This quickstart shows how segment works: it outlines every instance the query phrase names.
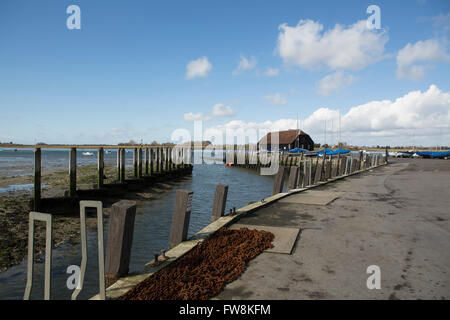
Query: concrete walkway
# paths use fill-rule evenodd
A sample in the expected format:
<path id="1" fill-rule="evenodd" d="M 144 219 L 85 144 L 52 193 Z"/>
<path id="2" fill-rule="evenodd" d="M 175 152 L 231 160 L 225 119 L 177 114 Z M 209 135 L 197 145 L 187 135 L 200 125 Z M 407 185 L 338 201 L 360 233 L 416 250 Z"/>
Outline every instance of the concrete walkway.
<path id="1" fill-rule="evenodd" d="M 240 278 L 227 286 L 217 299 L 450 299 L 450 160 L 412 159 L 398 160 L 392 159 L 390 165 L 379 168 L 316 188 L 333 199 L 328 204 L 326 199 L 319 199 L 316 192 L 309 196 L 317 198 L 309 200 L 293 195 L 240 219 L 237 223 L 244 224 L 281 227 L 299 227 L 301 230 L 291 255 L 265 252 L 250 262 L 248 268 Z M 370 275 L 365 272 L 369 265 L 378 265 L 381 270 L 381 289 L 368 290 L 366 283 Z"/>

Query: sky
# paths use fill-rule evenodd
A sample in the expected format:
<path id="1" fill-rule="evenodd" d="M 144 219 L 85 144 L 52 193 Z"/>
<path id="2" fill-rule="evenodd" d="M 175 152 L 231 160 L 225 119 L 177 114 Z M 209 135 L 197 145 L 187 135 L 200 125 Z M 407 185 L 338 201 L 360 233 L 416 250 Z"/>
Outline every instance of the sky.
<path id="1" fill-rule="evenodd" d="M 194 139 L 194 126 L 201 124 L 204 140 L 218 141 L 228 131 L 249 135 L 248 142 L 252 142 L 268 131 L 301 128 L 317 143 L 337 144 L 340 114 L 341 141 L 361 145 L 410 145 L 435 146 L 450 145 L 450 0 L 374 1 L 268 1 L 253 0 L 239 1 L 154 1 L 48 0 L 44 1 L 2 0 L 0 4 L 0 141 L 21 143 L 114 144 L 131 140 L 144 143 L 174 141 L 178 132 L 189 132 Z M 378 6 L 380 19 L 374 19 L 375 11 L 366 12 L 370 5 Z M 74 4 L 80 9 L 79 21 L 70 9 Z"/>

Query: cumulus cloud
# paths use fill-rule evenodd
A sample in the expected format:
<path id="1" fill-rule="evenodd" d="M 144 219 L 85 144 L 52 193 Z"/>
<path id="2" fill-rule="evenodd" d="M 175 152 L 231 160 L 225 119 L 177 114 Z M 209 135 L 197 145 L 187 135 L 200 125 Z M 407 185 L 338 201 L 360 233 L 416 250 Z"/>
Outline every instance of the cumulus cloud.
<path id="1" fill-rule="evenodd" d="M 279 106 L 287 104 L 287 102 L 288 102 L 286 98 L 282 97 L 279 93 L 274 93 L 276 94 L 272 94 L 264 96 L 264 98 L 270 101 L 273 106 Z"/>
<path id="2" fill-rule="evenodd" d="M 423 41 L 419 41 L 413 44 L 409 43 L 397 53 L 397 74 L 398 78 L 404 78 L 417 81 L 424 77 L 426 69 L 431 67 L 435 63 L 444 61 L 445 62 L 450 61 L 450 55 L 446 53 L 446 47 L 444 43 L 436 39 L 431 39 Z"/>
<path id="3" fill-rule="evenodd" d="M 196 114 L 191 112 L 184 114 L 184 120 L 189 122 L 198 121 L 208 121 L 212 120 L 216 118 L 226 117 L 230 117 L 235 115 L 235 111 L 231 108 L 233 107 L 220 103 L 213 105 L 213 107 L 211 113 L 207 114 L 200 113 L 196 113 Z"/>
<path id="4" fill-rule="evenodd" d="M 349 86 L 354 81 L 354 77 L 350 75 L 346 75 L 342 72 L 338 71 L 325 77 L 319 81 L 317 92 L 321 95 L 328 96 L 332 94 Z"/>
<path id="5" fill-rule="evenodd" d="M 212 68 L 212 64 L 209 61 L 207 57 L 201 57 L 201 58 L 191 61 L 187 64 L 186 69 L 186 73 L 185 78 L 188 79 L 192 79 L 198 77 L 207 77 L 209 72 Z"/>
<path id="6" fill-rule="evenodd" d="M 276 68 L 267 67 L 264 73 L 265 76 L 270 76 L 268 77 L 277 76 L 279 75 L 279 70 L 280 69 Z"/>
<path id="7" fill-rule="evenodd" d="M 359 21 L 349 26 L 345 26 L 338 24 L 332 29 L 323 32 L 324 26 L 318 22 L 310 20 L 300 20 L 296 26 L 288 26 L 286 23 L 279 26 L 280 32 L 278 38 L 277 52 L 282 58 L 285 64 L 296 66 L 311 70 L 324 67 L 334 70 L 360 70 L 364 68 L 368 65 L 376 62 L 382 59 L 385 47 L 388 37 L 384 31 L 374 30 L 367 29 L 367 24 L 365 20 Z"/>
<path id="8" fill-rule="evenodd" d="M 212 116 L 215 117 L 224 117 L 233 116 L 235 113 L 231 106 L 228 106 L 221 103 L 220 103 L 213 105 Z"/>
<path id="9" fill-rule="evenodd" d="M 246 71 L 255 68 L 257 62 L 255 58 L 256 57 L 251 56 L 250 59 L 248 59 L 244 56 L 242 54 L 237 68 L 233 72 L 234 76 L 235 75 L 241 74 Z"/>
<path id="10" fill-rule="evenodd" d="M 390 143 L 396 144 L 411 143 L 411 136 L 414 131 L 416 141 L 425 145 L 435 145 L 437 139 L 444 143 L 450 138 L 450 92 L 443 92 L 436 85 L 432 85 L 425 91 L 412 91 L 393 101 L 389 100 L 372 101 L 364 104 L 352 107 L 345 113 L 341 115 L 343 141 L 360 144 L 367 144 L 371 142 L 376 145 Z M 332 120 L 334 124 L 334 135 L 336 135 L 339 116 L 339 111 L 335 109 L 319 108 L 306 118 L 300 121 L 301 129 L 310 134 L 315 141 L 322 142 L 325 121 L 330 131 Z M 213 130 L 224 132 L 228 130 L 239 130 L 243 132 L 254 130 L 265 132 L 292 129 L 297 127 L 297 119 L 280 119 L 275 121 L 253 122 L 246 122 L 239 120 L 231 121 L 223 125 L 209 128 Z"/>

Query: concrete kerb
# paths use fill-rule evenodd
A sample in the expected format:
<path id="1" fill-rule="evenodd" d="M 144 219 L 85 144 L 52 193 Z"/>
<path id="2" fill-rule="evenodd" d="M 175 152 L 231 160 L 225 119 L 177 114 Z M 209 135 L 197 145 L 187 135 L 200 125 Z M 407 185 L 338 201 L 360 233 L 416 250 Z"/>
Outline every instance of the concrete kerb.
<path id="1" fill-rule="evenodd" d="M 154 260 L 148 262 L 145 266 L 148 272 L 137 274 L 132 274 L 126 277 L 118 279 L 115 283 L 106 289 L 106 295 L 107 299 L 113 299 L 118 298 L 126 293 L 138 284 L 153 274 L 174 262 L 194 248 L 199 244 L 213 235 L 216 231 L 233 223 L 248 214 L 288 196 L 302 192 L 332 182 L 351 176 L 375 169 L 388 164 L 384 163 L 377 166 L 359 170 L 352 173 L 337 177 L 332 178 L 326 181 L 319 182 L 318 184 L 298 189 L 294 189 L 284 193 L 279 193 L 256 202 L 236 210 L 237 215 L 230 215 L 224 216 L 211 223 L 184 242 L 171 249 L 166 252 L 166 256 L 168 259 L 154 266 Z M 100 300 L 98 294 L 90 298 L 90 300 Z"/>

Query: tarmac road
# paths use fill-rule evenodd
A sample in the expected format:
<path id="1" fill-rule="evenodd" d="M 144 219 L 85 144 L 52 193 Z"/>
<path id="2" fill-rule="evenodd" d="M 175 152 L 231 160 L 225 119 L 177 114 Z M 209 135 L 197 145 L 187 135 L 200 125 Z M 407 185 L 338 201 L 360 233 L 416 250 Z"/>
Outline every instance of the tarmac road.
<path id="1" fill-rule="evenodd" d="M 338 191 L 340 197 L 325 205 L 291 203 L 284 201 L 275 203 L 241 219 L 238 223 L 282 227 L 300 227 L 301 231 L 291 254 L 263 253 L 250 262 L 248 268 L 239 279 L 229 284 L 215 299 L 450 299 L 450 161 L 433 159 L 391 159 L 389 165 L 318 187 L 325 197 Z M 368 275 L 367 268 L 373 264 L 380 268 L 381 289 L 368 289 L 367 284 Z M 300 196 L 292 195 L 285 199 Z"/>

